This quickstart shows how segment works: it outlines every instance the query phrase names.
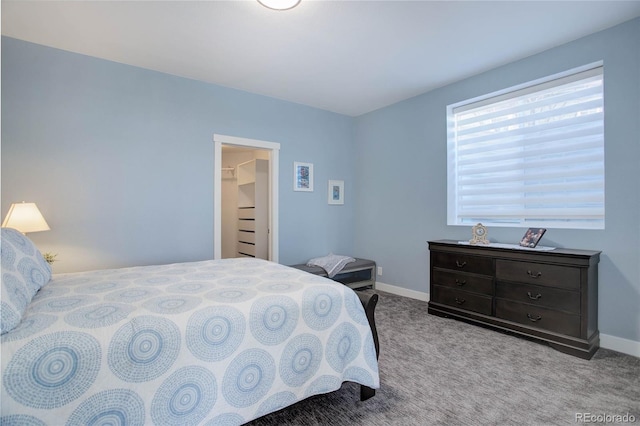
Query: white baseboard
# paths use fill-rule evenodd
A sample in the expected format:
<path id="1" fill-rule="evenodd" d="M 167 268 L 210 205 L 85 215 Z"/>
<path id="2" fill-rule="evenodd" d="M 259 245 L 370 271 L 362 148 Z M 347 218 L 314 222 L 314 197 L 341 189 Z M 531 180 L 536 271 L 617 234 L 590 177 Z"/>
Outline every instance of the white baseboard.
<path id="1" fill-rule="evenodd" d="M 640 358 L 640 342 L 635 341 L 614 336 L 605 334 L 600 334 L 600 347 L 631 355 Z"/>
<path id="2" fill-rule="evenodd" d="M 423 301 L 429 301 L 429 293 L 422 292 L 408 289 L 376 281 L 375 285 L 376 289 L 401 296 L 407 297 Z"/>
<path id="3" fill-rule="evenodd" d="M 612 350 L 640 358 L 640 342 L 605 334 L 600 334 L 600 346 L 603 348 Z M 412 290 L 380 282 L 376 282 L 376 289 L 398 295 L 424 301 L 429 301 L 429 293 Z"/>

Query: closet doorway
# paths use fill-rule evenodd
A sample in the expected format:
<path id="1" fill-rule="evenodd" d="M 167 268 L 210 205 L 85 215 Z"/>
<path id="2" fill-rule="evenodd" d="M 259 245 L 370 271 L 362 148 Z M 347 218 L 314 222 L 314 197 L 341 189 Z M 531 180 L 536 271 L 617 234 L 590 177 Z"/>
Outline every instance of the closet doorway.
<path id="1" fill-rule="evenodd" d="M 278 262 L 278 201 L 279 143 L 214 134 L 215 171 L 214 178 L 214 259 L 253 256 Z"/>

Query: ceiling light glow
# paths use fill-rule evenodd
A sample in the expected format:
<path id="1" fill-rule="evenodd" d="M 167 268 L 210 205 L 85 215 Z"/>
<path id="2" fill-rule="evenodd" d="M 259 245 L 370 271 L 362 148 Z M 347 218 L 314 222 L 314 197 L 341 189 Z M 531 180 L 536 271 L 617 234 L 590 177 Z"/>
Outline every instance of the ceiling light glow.
<path id="1" fill-rule="evenodd" d="M 287 10 L 291 9 L 295 7 L 299 4 L 301 0 L 257 0 L 259 3 L 268 8 L 276 10 Z"/>

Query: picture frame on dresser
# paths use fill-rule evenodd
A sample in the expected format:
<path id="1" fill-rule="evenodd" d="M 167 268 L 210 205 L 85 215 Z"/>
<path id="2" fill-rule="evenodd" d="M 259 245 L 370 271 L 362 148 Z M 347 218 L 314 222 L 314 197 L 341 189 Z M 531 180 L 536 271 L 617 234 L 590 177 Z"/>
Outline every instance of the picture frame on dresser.
<path id="1" fill-rule="evenodd" d="M 546 230 L 545 228 L 528 228 L 521 240 L 519 244 L 520 246 L 530 248 L 535 248 L 542 237 L 545 234 Z"/>

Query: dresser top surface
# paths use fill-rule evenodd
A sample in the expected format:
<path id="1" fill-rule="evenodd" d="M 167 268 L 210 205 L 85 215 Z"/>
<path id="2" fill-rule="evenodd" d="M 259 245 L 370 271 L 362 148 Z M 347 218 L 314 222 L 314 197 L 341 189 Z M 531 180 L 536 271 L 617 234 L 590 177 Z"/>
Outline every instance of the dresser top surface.
<path id="1" fill-rule="evenodd" d="M 510 248 L 480 245 L 462 244 L 455 240 L 435 240 L 428 242 L 430 249 L 439 248 L 450 251 L 471 253 L 480 255 L 512 257 L 534 257 L 538 256 L 551 257 L 582 258 L 589 258 L 593 261 L 598 262 L 601 251 L 575 249 L 557 248 L 550 250 L 535 250 L 523 248 Z"/>

